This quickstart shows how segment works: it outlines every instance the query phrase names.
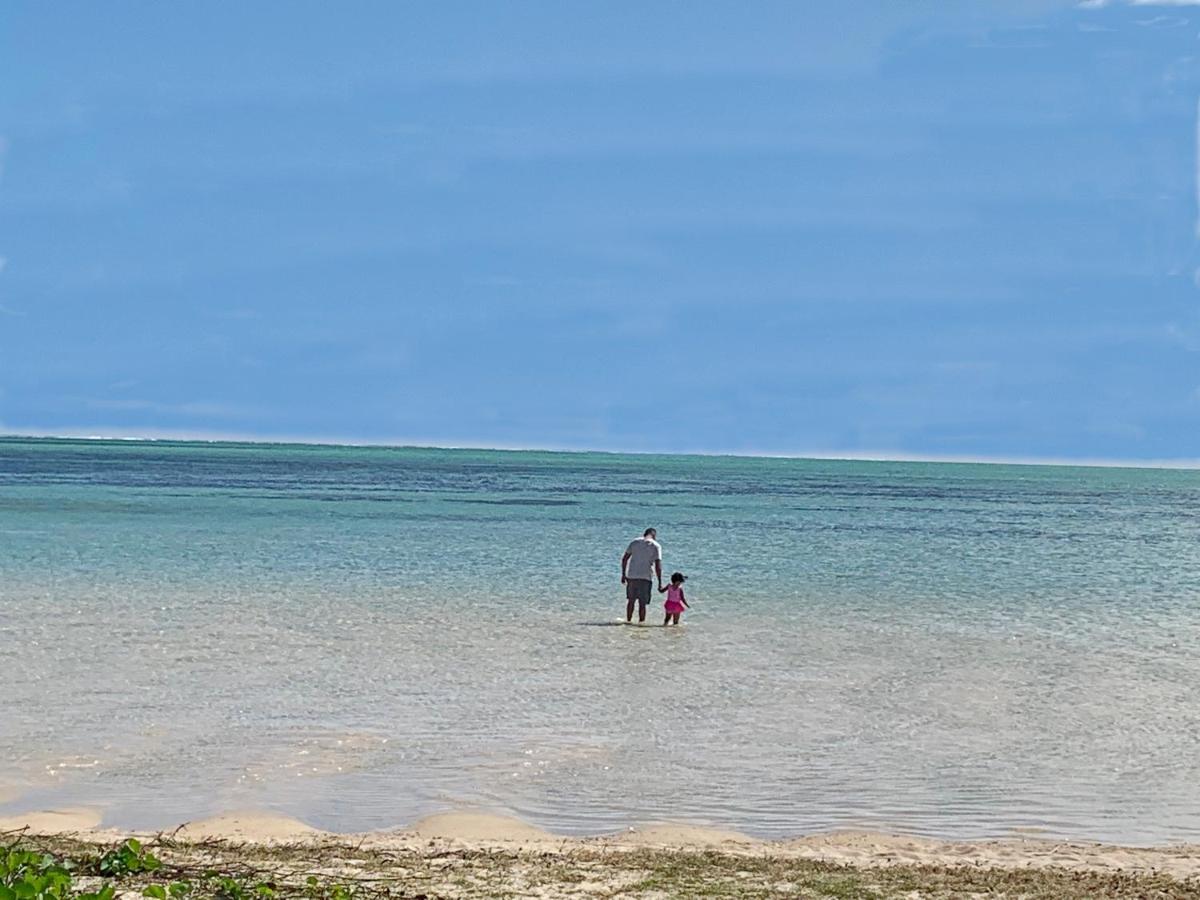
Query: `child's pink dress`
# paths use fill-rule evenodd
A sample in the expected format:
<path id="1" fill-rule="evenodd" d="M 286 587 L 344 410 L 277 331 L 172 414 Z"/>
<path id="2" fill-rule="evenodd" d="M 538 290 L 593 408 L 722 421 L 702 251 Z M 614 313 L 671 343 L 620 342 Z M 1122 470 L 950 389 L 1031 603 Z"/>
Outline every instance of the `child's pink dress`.
<path id="1" fill-rule="evenodd" d="M 672 585 L 667 586 L 667 598 L 665 604 L 665 612 L 668 614 L 682 613 L 685 608 L 682 600 L 683 594 L 683 587 Z"/>

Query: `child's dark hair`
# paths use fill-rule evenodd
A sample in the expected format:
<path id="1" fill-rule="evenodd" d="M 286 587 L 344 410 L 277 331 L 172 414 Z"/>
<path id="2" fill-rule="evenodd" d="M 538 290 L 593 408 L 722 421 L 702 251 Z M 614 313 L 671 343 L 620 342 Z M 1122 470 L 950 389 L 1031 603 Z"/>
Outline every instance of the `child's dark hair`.
<path id="1" fill-rule="evenodd" d="M 686 577 L 680 572 L 675 572 L 671 575 L 670 580 L 672 584 L 680 584 L 686 580 Z"/>

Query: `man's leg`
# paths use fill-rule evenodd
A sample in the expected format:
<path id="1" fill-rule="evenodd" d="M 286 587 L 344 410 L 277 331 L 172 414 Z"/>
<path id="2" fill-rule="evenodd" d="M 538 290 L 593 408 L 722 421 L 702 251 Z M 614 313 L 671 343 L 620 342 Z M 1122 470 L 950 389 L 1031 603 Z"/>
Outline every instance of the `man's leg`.
<path id="1" fill-rule="evenodd" d="M 649 581 L 640 579 L 630 579 L 627 584 L 627 622 L 632 622 L 633 607 L 635 602 L 639 605 L 639 622 L 644 622 L 646 613 L 646 606 L 649 600 Z"/>

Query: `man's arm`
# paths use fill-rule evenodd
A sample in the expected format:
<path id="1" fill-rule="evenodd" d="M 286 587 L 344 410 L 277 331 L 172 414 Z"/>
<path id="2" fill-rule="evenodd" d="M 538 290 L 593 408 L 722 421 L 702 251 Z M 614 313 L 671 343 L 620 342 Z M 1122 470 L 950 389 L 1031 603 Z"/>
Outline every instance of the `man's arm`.
<path id="1" fill-rule="evenodd" d="M 631 555 L 627 550 L 621 559 L 621 583 L 624 584 L 627 580 L 626 571 L 627 563 Z"/>
<path id="2" fill-rule="evenodd" d="M 662 572 L 661 559 L 655 559 L 655 568 L 659 585 L 661 589 L 662 583 Z"/>

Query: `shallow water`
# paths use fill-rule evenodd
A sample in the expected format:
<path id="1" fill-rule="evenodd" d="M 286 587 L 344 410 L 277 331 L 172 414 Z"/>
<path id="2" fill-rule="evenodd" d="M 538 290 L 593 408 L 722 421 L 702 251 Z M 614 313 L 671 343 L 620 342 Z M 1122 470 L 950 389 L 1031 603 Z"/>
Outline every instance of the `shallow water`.
<path id="1" fill-rule="evenodd" d="M 271 808 L 336 831 L 394 826 L 444 808 L 486 807 L 565 833 L 596 833 L 656 819 L 709 823 L 772 838 L 845 825 L 958 837 L 996 836 L 1031 826 L 1058 835 L 1140 843 L 1200 839 L 1200 472 L 1043 467 L 11 439 L 0 441 L 0 657 L 6 700 L 0 723 L 0 811 L 96 804 L 116 826 L 153 828 L 228 809 Z M 618 560 L 627 541 L 649 524 L 658 526 L 668 568 L 685 570 L 694 607 L 679 630 L 613 625 L 624 610 Z"/>

